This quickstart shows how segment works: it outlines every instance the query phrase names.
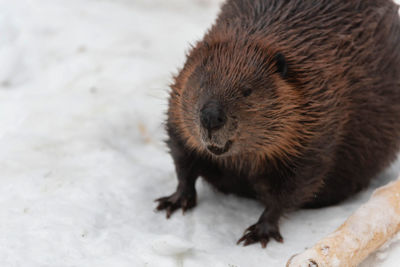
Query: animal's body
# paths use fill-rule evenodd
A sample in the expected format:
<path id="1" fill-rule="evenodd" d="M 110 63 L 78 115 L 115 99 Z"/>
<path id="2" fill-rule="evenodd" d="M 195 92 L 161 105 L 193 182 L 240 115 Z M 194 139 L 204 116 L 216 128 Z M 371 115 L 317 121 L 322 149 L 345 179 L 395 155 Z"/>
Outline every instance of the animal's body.
<path id="1" fill-rule="evenodd" d="M 397 7 L 391 0 L 228 0 L 224 5 L 215 23 L 201 41 L 196 44 L 189 53 L 185 65 L 176 77 L 170 94 L 167 124 L 168 145 L 175 164 L 179 183 L 177 191 L 171 196 L 159 199 L 159 210 L 166 209 L 168 216 L 179 207 L 184 210 L 194 207 L 196 203 L 195 181 L 199 175 L 220 191 L 257 199 L 265 205 L 265 210 L 256 224 L 250 227 L 240 240 L 248 244 L 260 241 L 264 247 L 271 237 L 281 242 L 278 224 L 279 218 L 287 211 L 303 207 L 319 207 L 337 203 L 366 187 L 369 181 L 393 161 L 400 147 L 400 24 Z"/>

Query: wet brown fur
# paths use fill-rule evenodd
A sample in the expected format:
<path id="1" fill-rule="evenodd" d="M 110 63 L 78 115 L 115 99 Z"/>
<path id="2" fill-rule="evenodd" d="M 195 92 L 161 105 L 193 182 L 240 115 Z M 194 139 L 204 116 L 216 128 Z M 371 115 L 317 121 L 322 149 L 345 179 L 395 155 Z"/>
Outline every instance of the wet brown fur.
<path id="1" fill-rule="evenodd" d="M 258 223 L 269 224 L 249 231 L 243 240 L 248 244 L 259 241 L 266 245 L 265 240 L 279 233 L 277 222 L 283 212 L 302 207 L 317 207 L 334 204 L 359 191 L 374 177 L 394 160 L 400 147 L 400 26 L 397 6 L 390 0 L 323 0 L 319 1 L 303 0 L 228 0 L 224 5 L 215 23 L 202 40 L 191 49 L 184 67 L 176 77 L 170 95 L 167 126 L 169 137 L 168 144 L 175 162 L 179 183 L 177 193 L 160 201 L 159 209 L 166 209 L 169 214 L 178 208 L 190 208 L 195 205 L 195 195 L 194 184 L 197 177 L 201 176 L 221 191 L 259 199 L 267 208 Z M 232 137 L 235 141 L 228 155 L 216 156 L 208 152 L 199 139 L 200 127 L 198 113 L 202 103 L 208 98 L 217 98 L 227 105 L 234 122 L 226 127 L 238 128 Z M 283 54 L 287 67 L 287 74 L 283 76 L 277 71 L 276 54 Z M 247 98 L 243 97 L 242 91 L 250 87 L 254 93 Z M 229 135 L 234 132 L 227 129 L 222 133 Z"/>

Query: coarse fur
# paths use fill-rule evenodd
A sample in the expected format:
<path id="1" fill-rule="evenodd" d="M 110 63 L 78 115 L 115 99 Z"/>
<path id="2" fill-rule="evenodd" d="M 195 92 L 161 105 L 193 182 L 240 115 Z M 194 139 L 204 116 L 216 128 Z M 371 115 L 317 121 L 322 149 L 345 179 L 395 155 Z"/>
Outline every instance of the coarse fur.
<path id="1" fill-rule="evenodd" d="M 287 211 L 303 207 L 320 207 L 337 203 L 366 187 L 369 181 L 393 161 L 400 146 L 400 25 L 397 6 L 390 0 L 267 0 L 229 0 L 223 5 L 216 22 L 201 40 L 189 52 L 185 65 L 176 77 L 170 93 L 167 126 L 169 148 L 175 164 L 179 183 L 177 191 L 173 195 L 159 199 L 158 210 L 167 209 L 167 217 L 178 208 L 185 210 L 194 207 L 196 203 L 195 181 L 199 175 L 220 191 L 257 199 L 265 205 L 265 210 L 257 223 L 249 228 L 241 239 L 245 245 L 260 241 L 264 247 L 271 237 L 282 242 L 278 225 L 279 218 Z M 224 118 L 223 125 L 216 129 L 201 123 L 200 117 L 204 115 L 213 119 L 216 115 L 203 114 L 206 105 L 216 106 Z"/>

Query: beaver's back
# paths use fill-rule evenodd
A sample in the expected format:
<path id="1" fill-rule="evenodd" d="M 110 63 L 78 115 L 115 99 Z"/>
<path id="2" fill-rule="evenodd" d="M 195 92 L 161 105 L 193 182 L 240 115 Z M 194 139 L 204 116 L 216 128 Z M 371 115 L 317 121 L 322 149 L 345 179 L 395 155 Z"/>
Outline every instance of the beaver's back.
<path id="1" fill-rule="evenodd" d="M 400 28 L 398 14 L 398 7 L 392 0 L 352 0 L 348 1 L 336 0 L 307 1 L 301 0 L 257 0 L 253 1 L 241 0 L 229 0 L 222 8 L 220 15 L 205 39 L 205 41 L 209 40 L 227 38 L 227 35 L 235 35 L 237 40 L 241 36 L 248 39 L 263 39 L 270 46 L 277 47 L 284 55 L 290 59 L 292 68 L 297 68 L 300 72 L 306 68 L 310 71 L 323 67 L 329 67 L 325 72 L 326 77 L 332 75 L 331 66 L 338 68 L 356 67 L 375 75 L 380 71 L 390 72 L 394 75 L 398 75 L 400 67 L 393 69 L 393 63 L 400 63 L 400 52 L 399 48 L 400 36 Z"/>

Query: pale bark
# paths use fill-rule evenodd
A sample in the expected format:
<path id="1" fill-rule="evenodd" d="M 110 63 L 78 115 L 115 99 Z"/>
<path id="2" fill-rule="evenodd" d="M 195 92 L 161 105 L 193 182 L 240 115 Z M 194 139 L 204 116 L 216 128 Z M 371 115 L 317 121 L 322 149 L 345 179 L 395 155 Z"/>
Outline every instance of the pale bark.
<path id="1" fill-rule="evenodd" d="M 338 228 L 335 232 L 324 238 L 317 243 L 311 248 L 298 255 L 293 256 L 287 263 L 287 267 L 348 267 L 356 266 L 362 262 L 368 255 L 375 251 L 387 241 L 391 239 L 400 229 L 400 176 L 396 181 L 392 182 L 387 185 L 377 189 L 373 194 L 368 202 L 363 205 Z"/>

